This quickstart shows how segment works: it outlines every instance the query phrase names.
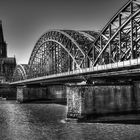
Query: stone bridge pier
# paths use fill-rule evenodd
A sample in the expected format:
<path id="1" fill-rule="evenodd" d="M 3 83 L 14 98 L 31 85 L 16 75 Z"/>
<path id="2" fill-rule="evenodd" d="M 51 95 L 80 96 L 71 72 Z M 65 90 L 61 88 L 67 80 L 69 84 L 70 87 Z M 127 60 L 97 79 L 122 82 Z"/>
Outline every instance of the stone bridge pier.
<path id="1" fill-rule="evenodd" d="M 83 85 L 79 86 L 79 85 L 72 86 L 68 86 L 67 89 L 67 118 L 83 118 L 89 116 L 95 117 L 98 115 L 107 114 L 130 113 L 138 111 L 140 111 L 140 82 L 135 82 L 134 84 L 130 85 L 100 85 L 96 86 L 92 85 Z"/>
<path id="2" fill-rule="evenodd" d="M 51 101 L 53 104 L 57 101 L 61 103 L 63 102 L 67 103 L 67 118 L 74 118 L 78 119 L 85 118 L 89 116 L 95 117 L 99 115 L 99 116 L 107 114 L 131 113 L 133 112 L 134 113 L 140 111 L 140 82 L 134 82 L 131 84 L 120 84 L 108 85 L 110 84 L 102 85 L 74 85 L 70 86 L 58 85 L 51 85 L 43 87 L 29 86 L 18 86 L 17 89 L 17 101 L 20 102 L 25 102 L 35 100 L 42 100 Z"/>
<path id="3" fill-rule="evenodd" d="M 66 102 L 66 87 L 62 85 L 44 86 L 46 87 L 36 86 L 29 86 L 25 85 L 27 86 L 18 86 L 17 89 L 17 101 L 21 103 L 26 102 L 34 101 L 38 100 L 36 101 L 44 100 L 50 102 L 48 101 L 53 102 Z"/>

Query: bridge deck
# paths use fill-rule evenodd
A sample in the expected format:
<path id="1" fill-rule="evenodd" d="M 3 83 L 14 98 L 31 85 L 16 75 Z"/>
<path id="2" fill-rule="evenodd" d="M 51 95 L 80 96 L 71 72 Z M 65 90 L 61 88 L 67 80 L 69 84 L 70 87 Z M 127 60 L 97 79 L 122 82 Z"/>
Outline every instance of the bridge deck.
<path id="1" fill-rule="evenodd" d="M 43 81 L 49 82 L 54 81 L 58 79 L 59 82 L 61 78 L 66 81 L 70 80 L 67 78 L 77 79 L 75 80 L 80 81 L 80 79 L 84 79 L 80 77 L 83 76 L 90 74 L 90 76 L 96 77 L 105 76 L 107 77 L 115 75 L 119 75 L 120 73 L 125 74 L 130 74 L 128 75 L 135 73 L 140 73 L 140 68 L 139 70 L 140 62 L 140 58 L 137 58 L 139 59 L 135 59 L 121 62 L 114 63 L 103 65 L 99 65 L 94 67 L 82 69 L 74 70 L 76 71 L 71 71 L 63 73 L 61 73 L 50 75 L 40 77 L 18 81 L 10 83 L 12 85 L 18 85 L 22 84 L 37 83 Z M 129 68 L 132 68 L 130 71 Z M 126 71 L 125 69 L 126 67 Z M 119 73 L 118 71 L 119 69 Z"/>

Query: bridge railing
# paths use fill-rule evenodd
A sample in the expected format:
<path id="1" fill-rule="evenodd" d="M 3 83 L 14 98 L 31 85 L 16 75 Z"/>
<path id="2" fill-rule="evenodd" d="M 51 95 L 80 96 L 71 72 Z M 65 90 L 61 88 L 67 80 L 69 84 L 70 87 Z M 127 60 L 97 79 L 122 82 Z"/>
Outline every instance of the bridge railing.
<path id="1" fill-rule="evenodd" d="M 96 72 L 105 70 L 114 69 L 128 67 L 134 66 L 138 66 L 139 65 L 140 67 L 140 58 L 136 58 L 138 59 L 134 59 L 120 62 L 113 63 L 102 65 L 98 65 L 94 67 L 86 68 L 82 69 L 78 69 L 74 71 L 70 71 L 62 73 L 55 74 L 51 75 L 48 75 L 40 77 L 30 79 L 22 80 L 24 81 L 19 81 L 11 83 L 12 84 L 16 84 L 20 83 L 24 82 L 23 83 L 32 81 L 36 81 L 37 79 L 37 81 L 45 79 L 51 79 L 59 77 L 64 77 L 74 75 L 84 74 L 85 72 L 85 74 L 88 73 Z"/>
<path id="2" fill-rule="evenodd" d="M 126 67 L 138 65 L 140 65 L 140 58 L 136 58 L 138 59 L 133 59 L 120 62 L 113 63 L 102 65 L 98 65 L 94 67 L 88 68 L 83 69 L 78 72 L 81 73 L 96 71 L 100 71 L 105 70 L 114 69 Z"/>
<path id="3" fill-rule="evenodd" d="M 71 71 L 57 74 L 53 75 L 54 77 L 59 76 L 57 77 L 62 76 L 72 75 L 74 74 L 76 75 L 77 74 L 89 72 L 99 71 L 113 69 L 121 68 L 126 67 L 138 65 L 140 65 L 140 58 L 136 58 L 138 59 L 134 59 L 120 62 L 113 63 L 102 65 L 98 65 L 94 67 L 86 68 L 82 69 L 78 69 L 74 71 Z"/>
<path id="4" fill-rule="evenodd" d="M 64 76 L 77 74 L 89 72 L 99 71 L 113 69 L 121 68 L 126 67 L 138 65 L 140 65 L 140 58 L 136 59 L 135 59 L 119 62 L 113 63 L 102 65 L 98 65 L 94 67 L 81 69 L 78 69 L 74 71 L 70 71 L 62 73 L 55 74 L 46 76 L 46 77 L 51 78 Z"/>

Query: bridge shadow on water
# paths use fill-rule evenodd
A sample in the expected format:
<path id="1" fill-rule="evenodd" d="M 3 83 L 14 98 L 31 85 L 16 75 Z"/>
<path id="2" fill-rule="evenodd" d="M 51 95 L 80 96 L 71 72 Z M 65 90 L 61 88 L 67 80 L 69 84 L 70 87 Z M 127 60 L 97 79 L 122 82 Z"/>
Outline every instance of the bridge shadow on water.
<path id="1" fill-rule="evenodd" d="M 66 99 L 49 99 L 45 100 L 43 99 L 37 100 L 39 99 L 35 100 L 31 100 L 23 101 L 23 103 L 30 104 L 54 104 L 67 105 L 67 103 Z"/>
<path id="2" fill-rule="evenodd" d="M 66 122 L 71 123 L 99 123 L 116 124 L 125 124 L 136 125 L 140 125 L 140 111 L 134 110 L 135 111 L 130 111 L 115 113 L 117 112 L 107 113 L 102 113 L 86 115 L 78 118 L 78 119 L 75 118 L 71 119 L 67 119 L 66 117 L 65 121 L 66 119 L 65 124 Z M 65 99 L 51 99 L 47 100 L 41 99 L 39 100 L 28 100 L 23 102 L 23 104 L 57 104 L 66 106 L 67 104 L 67 100 Z"/>
<path id="3" fill-rule="evenodd" d="M 117 113 L 113 112 L 114 113 L 97 114 L 95 114 L 97 115 L 93 114 L 86 116 L 83 117 L 78 119 L 78 122 L 81 123 L 107 123 L 116 124 L 114 123 L 119 124 L 129 124 L 140 125 L 140 111 L 128 111 L 126 112 L 121 112 Z"/>

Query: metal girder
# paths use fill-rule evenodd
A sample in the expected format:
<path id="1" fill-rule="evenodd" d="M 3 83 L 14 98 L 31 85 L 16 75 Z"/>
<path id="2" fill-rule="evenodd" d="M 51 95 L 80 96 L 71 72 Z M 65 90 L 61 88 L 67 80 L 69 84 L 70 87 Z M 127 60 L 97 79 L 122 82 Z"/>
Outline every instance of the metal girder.
<path id="1" fill-rule="evenodd" d="M 136 24 L 139 23 L 140 15 L 140 11 L 139 2 L 136 0 L 131 0 L 123 6 L 107 24 L 103 29 L 94 43 L 93 48 L 92 46 L 93 54 L 93 66 L 105 64 L 112 63 L 125 60 L 136 58 L 139 54 L 138 55 L 138 51 L 139 46 L 137 41 L 136 41 L 137 36 L 135 36 L 140 34 L 139 28 L 139 25 Z M 135 49 L 136 48 L 137 48 L 137 50 Z"/>
<path id="2" fill-rule="evenodd" d="M 12 79 L 14 81 L 24 80 L 27 79 L 27 75 L 28 67 L 27 69 L 28 66 L 24 64 L 19 64 L 21 65 L 17 65 L 14 71 Z"/>
<path id="3" fill-rule="evenodd" d="M 92 61 L 88 54 L 91 47 L 91 45 L 95 40 L 97 38 L 97 34 L 99 33 L 92 31 L 94 32 L 84 31 L 68 30 L 62 30 L 65 32 L 73 38 L 84 52 L 85 53 L 85 57 L 82 61 L 81 65 L 85 65 L 83 64 L 86 63 L 85 67 L 91 67 L 89 66 L 90 64 L 88 63 L 92 63 Z"/>
<path id="4" fill-rule="evenodd" d="M 87 33 L 83 33 L 79 31 L 69 30 L 51 30 L 42 35 L 38 40 L 33 50 L 28 63 L 29 67 L 28 78 L 38 77 L 38 76 L 54 74 L 64 72 L 71 71 L 87 67 L 89 59 L 87 53 L 89 48 L 89 44 L 93 43 L 93 36 Z"/>
<path id="5" fill-rule="evenodd" d="M 72 71 L 79 69 L 88 68 L 93 66 L 106 64 L 120 62 L 118 61 L 123 61 L 140 57 L 140 0 L 129 0 L 111 19 L 106 25 L 100 33 L 92 31 L 86 31 L 64 30 L 52 30 L 48 31 L 41 36 L 36 43 L 31 54 L 28 64 L 28 68 L 23 65 L 17 66 L 14 73 L 15 80 L 23 80 L 27 78 L 33 78 L 61 73 Z"/>
<path id="6" fill-rule="evenodd" d="M 41 65 L 41 62 L 45 60 L 47 62 L 42 62 L 45 64 L 49 67 L 49 63 L 54 63 L 53 64 L 52 73 L 53 74 L 57 73 L 57 70 L 61 68 L 59 68 L 60 63 L 58 63 L 60 55 L 58 55 L 59 51 L 57 52 L 58 47 L 62 46 L 61 47 L 65 50 L 65 53 L 71 57 L 76 66 L 76 67 L 80 69 L 80 67 L 78 61 L 75 59 L 73 51 L 79 50 L 79 53 L 84 59 L 85 55 L 81 49 L 78 45 L 70 36 L 65 33 L 61 32 L 63 31 L 58 31 L 54 30 L 56 31 L 50 31 L 42 35 L 38 41 L 37 42 L 32 52 L 29 62 L 30 69 L 29 70 L 29 78 L 32 78 L 32 76 L 30 75 L 34 74 L 33 77 L 39 76 L 43 74 L 51 74 L 50 72 L 47 72 L 51 70 L 45 70 L 43 65 Z M 46 51 L 39 52 L 40 49 L 44 49 L 42 48 L 45 47 L 49 49 L 45 52 Z M 48 59 L 45 58 L 47 57 L 46 55 L 43 59 L 42 56 L 47 53 L 51 55 L 52 56 L 48 56 Z M 50 43 L 48 44 L 45 45 L 47 46 L 43 46 L 43 45 L 48 42 Z M 49 58 L 53 59 L 50 62 Z M 43 73 L 42 74 L 42 69 L 45 72 Z M 38 55 L 40 56 L 37 56 Z M 36 62 L 37 61 L 39 62 Z M 58 68 L 55 68 L 56 67 Z"/>
<path id="7" fill-rule="evenodd" d="M 47 41 L 45 40 L 48 39 L 52 39 L 57 41 L 63 45 L 64 47 L 62 40 L 63 42 L 65 39 L 65 41 L 68 40 L 73 43 L 73 44 L 75 47 L 76 48 L 80 51 L 84 58 L 85 56 L 85 55 L 83 51 L 79 46 L 75 40 L 70 36 L 64 32 L 59 30 L 52 30 L 50 31 L 49 31 L 42 35 L 37 42 L 33 50 L 30 58 L 29 63 L 30 64 L 32 57 L 32 55 L 34 55 L 33 51 L 37 51 L 36 48 L 37 50 L 40 45 Z M 62 35 L 64 38 L 64 40 L 63 40 Z M 46 37 L 46 39 L 43 38 Z"/>
<path id="8" fill-rule="evenodd" d="M 84 35 L 84 36 L 88 38 L 92 41 L 95 41 L 96 37 L 94 36 L 92 36 L 86 32 L 82 31 L 79 31 L 79 33 Z"/>
<path id="9" fill-rule="evenodd" d="M 69 55 L 70 55 L 73 60 L 77 65 L 78 68 L 81 69 L 79 65 L 75 59 L 75 55 L 74 57 L 67 48 L 59 42 L 55 40 L 51 39 L 47 39 L 49 40 L 46 40 L 46 42 L 54 42 L 60 45 L 68 54 Z M 37 53 L 38 53 L 39 47 L 37 51 L 36 49 L 36 52 L 34 53 L 33 60 L 35 58 Z M 42 43 L 41 46 L 43 45 Z M 39 58 L 39 57 L 38 56 L 38 58 Z"/>

